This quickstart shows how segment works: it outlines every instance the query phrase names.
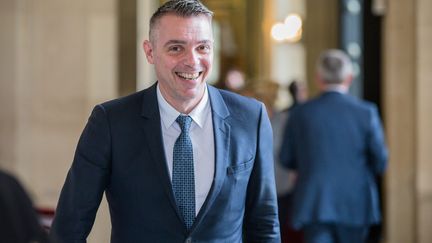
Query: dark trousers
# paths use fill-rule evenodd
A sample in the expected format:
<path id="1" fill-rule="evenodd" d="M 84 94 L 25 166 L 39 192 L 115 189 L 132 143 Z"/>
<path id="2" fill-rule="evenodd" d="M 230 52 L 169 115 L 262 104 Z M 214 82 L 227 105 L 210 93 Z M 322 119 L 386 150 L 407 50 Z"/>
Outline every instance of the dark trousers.
<path id="1" fill-rule="evenodd" d="M 364 243 L 366 239 L 368 228 L 367 226 L 350 226 L 338 224 L 316 223 L 318 224 L 309 224 L 304 227 L 304 237 L 306 243 Z"/>
<path id="2" fill-rule="evenodd" d="M 291 194 L 287 194 L 283 196 L 278 196 L 278 202 L 279 216 L 281 235 L 281 243 L 302 243 L 304 242 L 302 233 L 300 230 L 296 230 L 291 227 L 289 222 L 291 217 L 290 216 L 292 196 Z"/>

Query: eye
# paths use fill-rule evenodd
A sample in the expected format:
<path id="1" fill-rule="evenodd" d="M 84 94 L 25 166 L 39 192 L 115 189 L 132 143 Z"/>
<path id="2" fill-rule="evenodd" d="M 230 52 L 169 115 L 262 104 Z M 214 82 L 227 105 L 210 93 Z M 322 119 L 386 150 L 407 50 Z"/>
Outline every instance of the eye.
<path id="1" fill-rule="evenodd" d="M 182 49 L 182 47 L 177 45 L 173 45 L 175 46 L 170 46 L 168 49 L 169 52 L 176 53 L 180 52 Z"/>
<path id="2" fill-rule="evenodd" d="M 199 51 L 203 53 L 207 53 L 210 52 L 211 48 L 211 46 L 207 44 L 203 45 L 200 45 L 198 48 Z"/>

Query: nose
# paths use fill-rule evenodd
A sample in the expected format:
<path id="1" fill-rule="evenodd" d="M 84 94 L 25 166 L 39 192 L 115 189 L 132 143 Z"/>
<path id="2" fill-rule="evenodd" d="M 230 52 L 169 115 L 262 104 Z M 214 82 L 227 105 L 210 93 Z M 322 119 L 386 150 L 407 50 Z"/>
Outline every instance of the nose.
<path id="1" fill-rule="evenodd" d="M 191 50 L 185 55 L 185 59 L 184 61 L 185 65 L 189 66 L 190 67 L 195 67 L 198 63 L 199 65 L 199 55 L 195 50 Z"/>

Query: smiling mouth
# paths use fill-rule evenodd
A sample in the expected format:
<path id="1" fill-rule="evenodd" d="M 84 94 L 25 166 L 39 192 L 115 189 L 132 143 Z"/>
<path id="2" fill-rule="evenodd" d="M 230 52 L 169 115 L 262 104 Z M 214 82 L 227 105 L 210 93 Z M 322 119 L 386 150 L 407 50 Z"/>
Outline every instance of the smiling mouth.
<path id="1" fill-rule="evenodd" d="M 203 72 L 189 73 L 176 72 L 176 75 L 181 78 L 183 79 L 190 80 L 196 80 L 202 73 Z"/>

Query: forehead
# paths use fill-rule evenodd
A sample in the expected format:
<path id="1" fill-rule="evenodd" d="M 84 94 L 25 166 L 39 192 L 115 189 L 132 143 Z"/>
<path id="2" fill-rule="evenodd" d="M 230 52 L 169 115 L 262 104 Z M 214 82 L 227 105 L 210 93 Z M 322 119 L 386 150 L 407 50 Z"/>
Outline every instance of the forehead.
<path id="1" fill-rule="evenodd" d="M 183 17 L 172 14 L 168 14 L 161 17 L 158 22 L 156 28 L 156 34 L 159 39 L 164 38 L 195 38 L 213 40 L 212 30 L 211 17 L 202 14 L 195 16 Z"/>

